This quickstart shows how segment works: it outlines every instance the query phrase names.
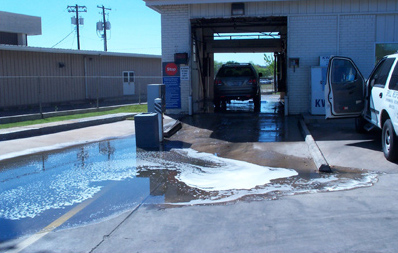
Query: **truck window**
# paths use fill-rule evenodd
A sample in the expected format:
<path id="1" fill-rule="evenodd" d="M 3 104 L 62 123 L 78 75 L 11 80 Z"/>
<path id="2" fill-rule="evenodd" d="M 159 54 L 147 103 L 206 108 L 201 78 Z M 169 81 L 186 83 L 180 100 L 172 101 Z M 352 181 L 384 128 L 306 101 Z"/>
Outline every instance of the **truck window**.
<path id="1" fill-rule="evenodd" d="M 340 84 L 343 85 L 349 82 L 350 82 L 354 81 L 357 77 L 357 72 L 355 68 L 349 61 L 337 59 L 333 61 L 333 65 L 334 69 L 332 79 L 332 83 L 336 84 Z"/>
<path id="2" fill-rule="evenodd" d="M 386 59 L 381 61 L 374 72 L 373 73 L 370 78 L 369 81 L 371 87 L 375 86 L 380 87 L 384 87 L 386 83 L 391 67 L 395 60 L 394 58 L 388 58 Z"/>
<path id="3" fill-rule="evenodd" d="M 398 65 L 397 63 L 392 74 L 389 84 L 389 89 L 392 90 L 397 90 L 398 92 Z"/>

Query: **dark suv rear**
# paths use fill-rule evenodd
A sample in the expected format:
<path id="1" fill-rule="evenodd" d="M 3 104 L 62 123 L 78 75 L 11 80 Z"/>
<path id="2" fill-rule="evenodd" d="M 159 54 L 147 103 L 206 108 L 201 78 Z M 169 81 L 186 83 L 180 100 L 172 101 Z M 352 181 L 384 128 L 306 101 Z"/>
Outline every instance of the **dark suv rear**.
<path id="1" fill-rule="evenodd" d="M 258 75 L 254 67 L 250 64 L 224 64 L 219 70 L 215 78 L 214 85 L 214 100 L 215 108 L 219 109 L 221 105 L 225 106 L 226 102 L 230 102 L 232 100 L 246 100 L 253 99 L 254 105 L 254 110 L 259 112 L 261 101 L 261 91 L 259 82 L 259 78 L 262 74 Z"/>

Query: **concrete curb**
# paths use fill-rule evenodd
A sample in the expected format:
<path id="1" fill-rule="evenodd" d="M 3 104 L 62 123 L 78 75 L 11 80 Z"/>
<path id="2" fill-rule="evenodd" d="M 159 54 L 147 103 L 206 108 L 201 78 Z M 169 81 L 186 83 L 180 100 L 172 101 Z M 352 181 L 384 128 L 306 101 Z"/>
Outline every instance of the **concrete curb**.
<path id="1" fill-rule="evenodd" d="M 310 153 L 313 158 L 314 162 L 316 166 L 320 172 L 332 172 L 332 171 L 329 165 L 318 146 L 312 136 L 305 123 L 303 119 L 300 119 L 299 125 L 301 129 L 304 136 L 306 142 L 309 148 Z"/>
<path id="2" fill-rule="evenodd" d="M 179 130 L 182 128 L 182 123 L 178 120 L 174 120 L 176 121 L 172 121 L 167 124 L 164 125 L 163 129 L 164 136 L 165 138 L 169 138 L 173 135 Z"/>
<path id="3" fill-rule="evenodd" d="M 51 123 L 35 125 L 23 127 L 19 127 L 7 129 L 0 130 L 0 141 L 31 137 L 36 136 L 54 133 L 62 131 L 66 131 L 76 129 L 92 126 L 103 124 L 111 123 L 124 120 L 131 117 L 133 117 L 138 113 L 120 113 L 116 114 L 113 114 L 101 116 L 84 118 L 83 119 L 69 120 Z"/>
<path id="4" fill-rule="evenodd" d="M 106 106 L 107 107 L 92 108 L 78 109 L 61 111 L 47 112 L 46 112 L 42 114 L 38 113 L 30 114 L 17 115 L 13 116 L 0 117 L 0 124 L 4 124 L 13 123 L 31 120 L 38 120 L 44 118 L 48 118 L 58 116 L 63 116 L 75 114 L 81 114 L 95 112 L 102 112 L 120 108 L 132 105 L 136 105 L 134 104 L 122 104 L 124 105 Z M 143 103 L 141 104 L 145 104 L 147 103 Z"/>

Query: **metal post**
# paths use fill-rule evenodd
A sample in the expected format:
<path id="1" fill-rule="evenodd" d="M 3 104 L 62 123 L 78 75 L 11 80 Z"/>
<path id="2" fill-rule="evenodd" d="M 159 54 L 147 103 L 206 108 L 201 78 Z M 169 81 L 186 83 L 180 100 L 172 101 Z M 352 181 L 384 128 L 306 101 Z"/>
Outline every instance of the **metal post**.
<path id="1" fill-rule="evenodd" d="M 79 7 L 76 3 L 76 8 L 75 6 L 76 12 L 76 22 L 77 34 L 77 38 L 78 50 L 80 50 L 80 38 L 79 23 Z"/>
<path id="2" fill-rule="evenodd" d="M 192 96 L 191 94 L 188 98 L 189 113 L 190 116 L 194 115 L 193 114 L 193 103 L 192 105 L 193 99 L 192 101 Z"/>
<path id="3" fill-rule="evenodd" d="M 79 23 L 79 11 L 82 12 L 87 12 L 87 7 L 85 6 L 80 6 L 76 4 L 75 6 L 67 6 L 68 12 L 75 12 L 76 14 L 76 26 L 77 38 L 78 50 L 80 50 L 80 40 Z"/>
<path id="4" fill-rule="evenodd" d="M 139 104 L 141 104 L 141 82 L 138 83 L 138 87 L 139 93 L 138 91 L 139 95 L 138 93 L 139 97 Z"/>
<path id="5" fill-rule="evenodd" d="M 103 29 L 104 45 L 104 51 L 107 51 L 107 36 L 106 29 L 107 31 L 106 19 L 106 15 L 105 10 L 112 10 L 109 8 L 105 8 L 104 5 L 100 6 L 97 5 L 97 9 L 98 8 L 102 9 L 103 21 Z"/>
<path id="6" fill-rule="evenodd" d="M 288 96 L 284 96 L 284 115 L 287 116 L 289 115 L 289 100 Z"/>
<path id="7" fill-rule="evenodd" d="M 42 106 L 42 98 L 41 85 L 41 81 L 40 77 L 37 77 L 38 91 L 39 108 L 41 119 L 44 119 L 43 111 Z"/>
<path id="8" fill-rule="evenodd" d="M 156 112 L 158 116 L 159 132 L 159 142 L 163 142 L 163 120 L 162 103 L 162 99 L 158 98 L 157 97 L 154 101 L 154 106 L 155 112 Z"/>
<path id="9" fill-rule="evenodd" d="M 96 109 L 99 109 L 99 85 L 102 79 L 101 78 L 100 76 L 99 79 L 97 83 L 96 96 Z"/>
<path id="10" fill-rule="evenodd" d="M 103 26 L 104 30 L 103 28 L 104 36 L 104 51 L 107 51 L 107 38 L 106 29 L 107 31 L 106 23 L 105 8 L 106 7 L 102 6 L 103 16 Z"/>
<path id="11" fill-rule="evenodd" d="M 102 80 L 101 64 L 101 54 L 99 54 L 99 79 L 97 83 L 96 98 L 96 108 L 99 109 L 99 87 Z"/>

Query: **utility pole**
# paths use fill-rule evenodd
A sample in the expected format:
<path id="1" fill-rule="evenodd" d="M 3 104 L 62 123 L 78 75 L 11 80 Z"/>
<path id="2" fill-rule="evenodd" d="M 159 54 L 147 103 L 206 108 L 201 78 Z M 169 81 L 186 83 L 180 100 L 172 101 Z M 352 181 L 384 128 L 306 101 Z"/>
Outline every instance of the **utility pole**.
<path id="1" fill-rule="evenodd" d="M 107 37 L 106 30 L 110 28 L 111 27 L 108 27 L 106 20 L 106 15 L 105 10 L 111 11 L 110 10 L 112 9 L 110 8 L 105 8 L 103 4 L 102 6 L 98 6 L 96 7 L 102 9 L 103 21 L 103 26 L 102 24 L 103 30 L 104 46 L 104 51 L 107 51 Z"/>
<path id="2" fill-rule="evenodd" d="M 80 22 L 79 17 L 79 11 L 82 12 L 87 12 L 87 7 L 85 6 L 78 6 L 77 4 L 74 6 L 68 6 L 67 8 L 69 13 L 71 12 L 75 12 L 76 14 L 76 25 L 75 23 L 77 30 L 77 40 L 78 50 L 80 50 L 80 39 L 79 26 Z"/>

